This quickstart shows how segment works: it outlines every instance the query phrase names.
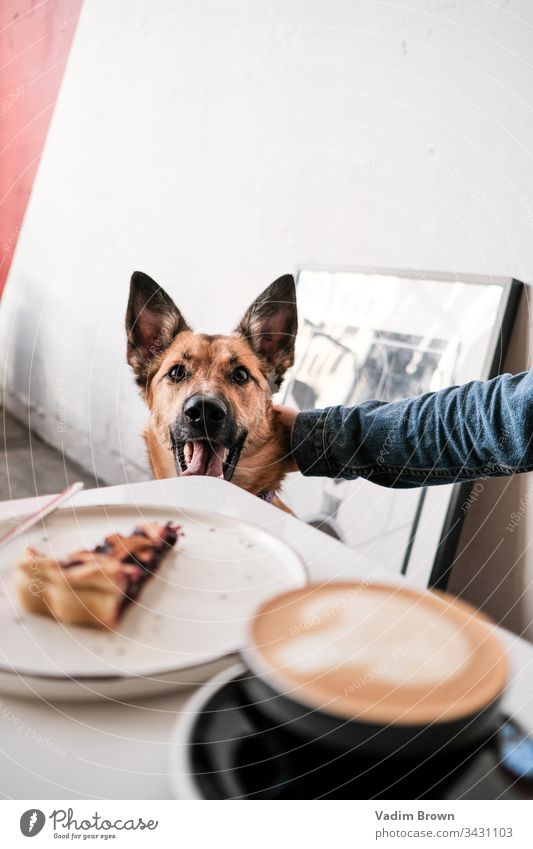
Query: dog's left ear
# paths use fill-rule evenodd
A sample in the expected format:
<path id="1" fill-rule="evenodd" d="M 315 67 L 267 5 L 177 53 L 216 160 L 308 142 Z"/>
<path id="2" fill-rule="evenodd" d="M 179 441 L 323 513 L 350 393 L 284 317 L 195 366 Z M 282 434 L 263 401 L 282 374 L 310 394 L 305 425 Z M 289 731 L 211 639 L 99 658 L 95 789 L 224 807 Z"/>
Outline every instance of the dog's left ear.
<path id="1" fill-rule="evenodd" d="M 295 281 L 292 275 L 284 275 L 271 284 L 253 303 L 243 317 L 235 331 L 246 338 L 252 348 L 267 364 L 269 382 L 273 391 L 280 387 L 285 371 L 294 363 L 294 349 L 298 325 L 297 314 Z"/>
<path id="2" fill-rule="evenodd" d="M 133 272 L 130 284 L 130 291 L 126 314 L 127 350 L 127 361 L 133 369 L 138 383 L 142 385 L 147 377 L 152 359 L 163 352 L 178 333 L 190 329 L 182 315 L 168 294 L 151 278 L 142 272 Z"/>

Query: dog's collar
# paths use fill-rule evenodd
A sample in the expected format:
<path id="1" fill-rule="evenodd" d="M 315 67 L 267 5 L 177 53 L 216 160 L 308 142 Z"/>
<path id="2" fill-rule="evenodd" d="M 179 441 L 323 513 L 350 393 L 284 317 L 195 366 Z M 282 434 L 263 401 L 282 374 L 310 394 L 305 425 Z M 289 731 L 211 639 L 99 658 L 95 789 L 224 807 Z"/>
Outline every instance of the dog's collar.
<path id="1" fill-rule="evenodd" d="M 264 490 L 258 493 L 257 492 L 257 497 L 271 504 L 276 494 L 274 490 Z"/>

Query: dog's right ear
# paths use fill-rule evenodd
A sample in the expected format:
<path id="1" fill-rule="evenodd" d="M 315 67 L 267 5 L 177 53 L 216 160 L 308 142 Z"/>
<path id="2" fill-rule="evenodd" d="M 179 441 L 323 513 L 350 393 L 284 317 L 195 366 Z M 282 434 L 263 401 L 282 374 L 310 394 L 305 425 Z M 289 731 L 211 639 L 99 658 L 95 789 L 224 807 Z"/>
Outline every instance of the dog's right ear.
<path id="1" fill-rule="evenodd" d="M 151 361 L 165 350 L 178 333 L 190 329 L 181 313 L 167 294 L 154 280 L 144 273 L 136 271 L 131 277 L 129 298 L 126 315 L 127 349 L 127 361 L 134 370 L 138 384 L 142 384 L 146 379 Z"/>

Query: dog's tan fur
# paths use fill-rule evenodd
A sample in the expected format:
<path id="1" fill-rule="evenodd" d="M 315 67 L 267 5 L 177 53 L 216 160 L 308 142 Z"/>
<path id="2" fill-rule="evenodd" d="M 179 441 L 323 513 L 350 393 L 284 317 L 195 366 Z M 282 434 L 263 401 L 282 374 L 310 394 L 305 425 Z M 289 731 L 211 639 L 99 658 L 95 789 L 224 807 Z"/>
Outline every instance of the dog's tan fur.
<path id="1" fill-rule="evenodd" d="M 169 431 L 171 424 L 179 415 L 187 398 L 196 393 L 223 396 L 231 407 L 238 427 L 247 431 L 248 435 L 231 481 L 252 494 L 279 490 L 283 477 L 283 459 L 290 450 L 284 429 L 273 413 L 269 379 L 275 371 L 278 384 L 286 367 L 292 363 L 292 353 L 286 352 L 273 363 L 267 346 L 265 356 L 254 348 L 244 334 L 254 323 L 253 305 L 234 334 L 213 336 L 192 332 L 179 312 L 173 326 L 168 316 L 161 315 L 156 345 L 150 348 L 151 354 L 148 359 L 134 346 L 130 346 L 128 359 L 136 372 L 141 390 L 150 412 L 144 436 L 154 477 L 163 478 L 177 475 Z M 191 376 L 186 382 L 176 384 L 166 379 L 169 371 L 176 363 L 185 363 Z M 245 366 L 252 378 L 244 385 L 236 385 L 230 377 L 237 366 Z M 283 509 L 287 509 L 276 496 L 274 503 Z"/>

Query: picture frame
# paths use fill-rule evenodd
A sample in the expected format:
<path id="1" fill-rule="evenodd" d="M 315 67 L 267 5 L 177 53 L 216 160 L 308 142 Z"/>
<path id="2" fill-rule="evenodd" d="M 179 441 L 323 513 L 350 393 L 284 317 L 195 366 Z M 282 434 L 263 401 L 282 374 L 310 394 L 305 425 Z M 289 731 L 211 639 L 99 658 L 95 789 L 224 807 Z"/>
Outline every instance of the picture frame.
<path id="1" fill-rule="evenodd" d="M 514 278 L 391 269 L 357 268 L 345 269 L 302 268 L 296 277 L 300 321 L 294 364 L 276 401 L 300 409 L 322 408 L 339 404 L 349 406 L 369 400 L 392 401 L 476 379 L 489 379 L 500 374 L 523 285 Z M 366 480 L 344 481 L 292 475 L 284 486 L 284 501 L 301 518 L 351 546 L 362 557 L 371 559 L 385 571 L 403 574 L 414 587 L 446 588 L 473 482 L 408 489 L 385 488 Z"/>

